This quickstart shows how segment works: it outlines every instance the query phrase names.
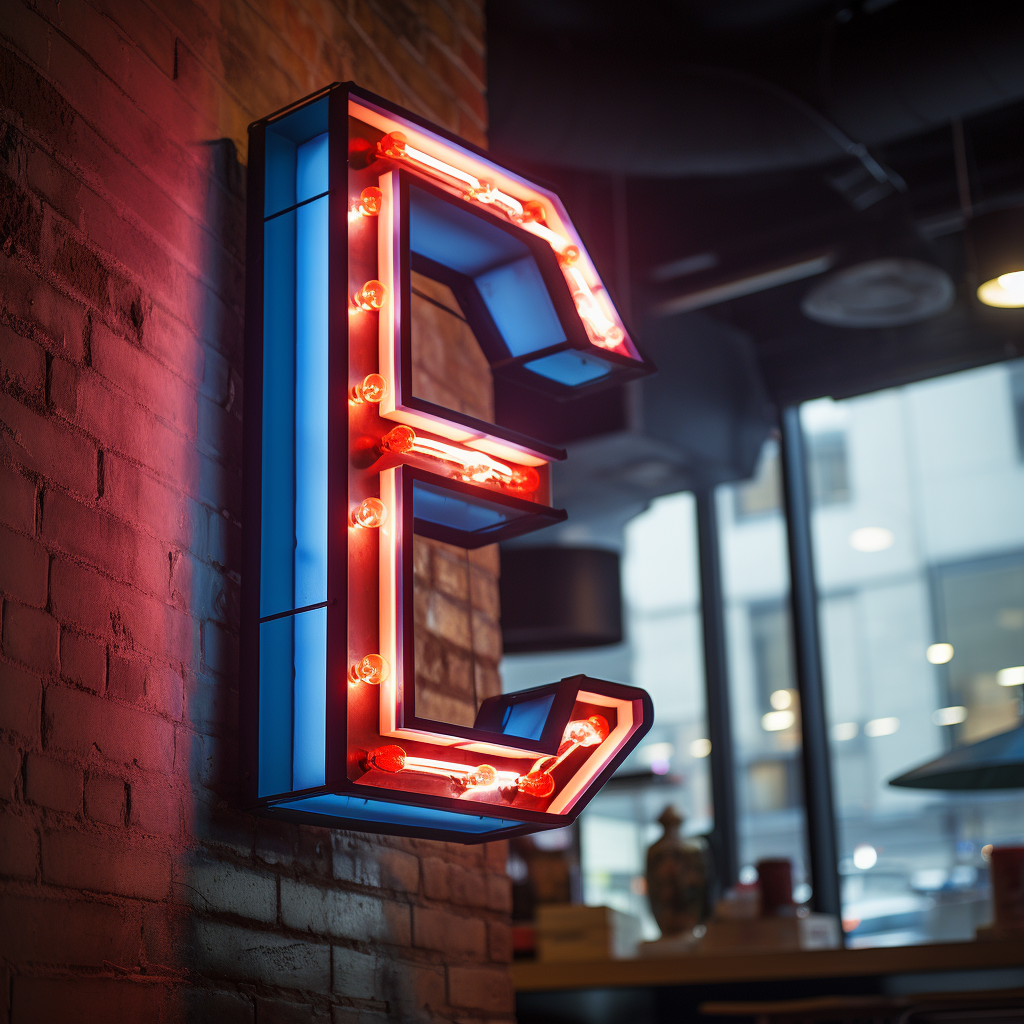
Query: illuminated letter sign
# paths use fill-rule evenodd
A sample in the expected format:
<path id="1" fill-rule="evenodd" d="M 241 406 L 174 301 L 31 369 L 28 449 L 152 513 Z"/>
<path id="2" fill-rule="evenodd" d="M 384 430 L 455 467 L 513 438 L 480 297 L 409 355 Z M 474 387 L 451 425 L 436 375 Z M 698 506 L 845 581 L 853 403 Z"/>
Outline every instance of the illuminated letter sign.
<path id="1" fill-rule="evenodd" d="M 413 632 L 413 535 L 471 549 L 564 521 L 566 513 L 550 506 L 550 464 L 566 453 L 539 440 L 420 397 L 413 388 L 411 282 L 417 274 L 451 290 L 495 376 L 554 402 L 650 372 L 628 335 L 561 203 L 553 193 L 495 164 L 485 153 L 350 85 L 340 84 L 256 123 L 250 129 L 248 218 L 241 713 L 244 796 L 249 807 L 272 816 L 344 827 L 472 842 L 568 825 L 652 725 L 651 701 L 642 689 L 580 676 L 483 701 L 472 727 L 443 723 L 417 713 Z"/>

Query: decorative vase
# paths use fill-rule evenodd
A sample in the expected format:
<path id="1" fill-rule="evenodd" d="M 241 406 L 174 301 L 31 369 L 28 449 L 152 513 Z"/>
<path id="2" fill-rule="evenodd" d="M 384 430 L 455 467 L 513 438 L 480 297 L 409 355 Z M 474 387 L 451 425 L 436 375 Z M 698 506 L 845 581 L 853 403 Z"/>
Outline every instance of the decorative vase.
<path id="1" fill-rule="evenodd" d="M 682 838 L 680 831 L 684 819 L 672 805 L 668 805 L 658 820 L 665 832 L 648 850 L 646 872 L 648 898 L 652 912 L 664 938 L 689 933 L 710 915 L 713 881 L 713 874 L 707 841 L 702 838 Z"/>

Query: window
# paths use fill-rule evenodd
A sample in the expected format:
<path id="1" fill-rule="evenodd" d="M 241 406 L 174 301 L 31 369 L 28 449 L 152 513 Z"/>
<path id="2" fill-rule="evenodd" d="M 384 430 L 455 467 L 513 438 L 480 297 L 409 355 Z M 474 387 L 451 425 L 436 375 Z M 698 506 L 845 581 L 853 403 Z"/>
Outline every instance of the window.
<path id="1" fill-rule="evenodd" d="M 788 553 L 785 522 L 781 508 L 782 480 L 777 441 L 766 441 L 753 482 L 722 486 L 716 493 L 725 613 L 730 713 L 734 750 L 734 773 L 737 801 L 737 827 L 742 881 L 753 877 L 754 864 L 766 856 L 791 858 L 798 898 L 809 897 L 805 879 L 805 824 L 800 785 L 800 709 L 795 677 L 790 613 Z"/>
<path id="2" fill-rule="evenodd" d="M 1017 677 L 998 672 L 1024 663 L 1024 466 L 1021 461 L 1019 406 L 1006 403 L 1024 366 L 1020 361 L 968 371 L 839 402 L 814 402 L 803 405 L 800 419 L 809 438 L 826 436 L 821 422 L 842 423 L 848 476 L 845 502 L 814 501 L 812 531 L 840 857 L 844 922 L 851 946 L 886 945 L 969 938 L 990 913 L 983 845 L 1024 839 L 1024 797 L 1014 791 L 950 793 L 889 787 L 888 780 L 959 745 L 1006 730 L 1019 722 L 1018 686 L 998 685 Z"/>
<path id="3" fill-rule="evenodd" d="M 662 497 L 626 525 L 622 561 L 626 642 L 617 646 L 544 655 L 507 655 L 501 664 L 505 691 L 519 689 L 578 673 L 638 685 L 649 691 L 657 709 L 653 730 L 580 816 L 584 902 L 612 907 L 642 918 L 645 938 L 656 938 L 659 934 L 648 907 L 643 885 L 646 849 L 662 832 L 656 820 L 670 802 L 685 816 L 684 834 L 707 834 L 713 825 L 701 629 L 695 500 L 685 493 Z"/>

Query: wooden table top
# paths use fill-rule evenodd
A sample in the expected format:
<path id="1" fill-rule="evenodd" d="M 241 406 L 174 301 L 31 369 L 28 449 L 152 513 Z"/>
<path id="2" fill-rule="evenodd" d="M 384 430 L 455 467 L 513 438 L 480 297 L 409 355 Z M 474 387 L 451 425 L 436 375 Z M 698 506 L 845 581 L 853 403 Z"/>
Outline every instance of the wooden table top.
<path id="1" fill-rule="evenodd" d="M 852 976 L 862 976 L 1011 967 L 1024 968 L 1024 940 L 950 943 L 884 948 L 720 954 L 685 954 L 655 958 L 565 962 L 518 961 L 512 964 L 512 978 L 517 991 L 528 992 L 619 987 L 639 987 Z"/>

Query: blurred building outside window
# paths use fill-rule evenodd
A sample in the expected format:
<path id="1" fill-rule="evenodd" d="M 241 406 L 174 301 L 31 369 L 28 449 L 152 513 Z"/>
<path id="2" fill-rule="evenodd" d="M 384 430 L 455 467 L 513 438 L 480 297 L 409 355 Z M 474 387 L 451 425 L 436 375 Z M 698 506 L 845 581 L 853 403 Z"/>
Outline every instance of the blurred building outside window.
<path id="1" fill-rule="evenodd" d="M 847 447 L 850 500 L 844 504 L 813 506 L 812 525 L 841 870 L 844 925 L 852 946 L 891 945 L 970 938 L 990 914 L 984 846 L 1024 840 L 1024 799 L 1018 791 L 949 793 L 889 787 L 886 780 L 956 747 L 1006 730 L 1019 723 L 1020 689 L 1003 670 L 1024 664 L 1024 466 L 1021 455 L 1023 361 L 972 370 L 838 402 L 824 399 L 804 404 L 800 417 L 812 451 L 816 430 L 841 424 Z"/>
<path id="2" fill-rule="evenodd" d="M 645 939 L 657 938 L 659 934 L 647 904 L 644 882 L 646 850 L 663 831 L 656 821 L 669 802 L 685 816 L 684 834 L 706 834 L 713 826 L 701 626 L 695 500 L 690 493 L 663 496 L 626 525 L 622 557 L 625 640 L 622 645 L 554 653 L 505 656 L 501 669 L 506 692 L 580 673 L 641 686 L 650 693 L 657 711 L 653 729 L 579 818 L 583 898 L 586 904 L 608 906 L 641 917 Z"/>

